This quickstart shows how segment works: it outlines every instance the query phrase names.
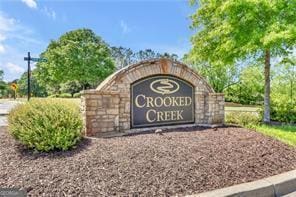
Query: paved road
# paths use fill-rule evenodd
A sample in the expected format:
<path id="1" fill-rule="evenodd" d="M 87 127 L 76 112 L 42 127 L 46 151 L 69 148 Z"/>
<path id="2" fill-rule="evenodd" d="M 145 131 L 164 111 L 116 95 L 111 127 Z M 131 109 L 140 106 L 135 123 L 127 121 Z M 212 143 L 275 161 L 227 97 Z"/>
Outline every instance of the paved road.
<path id="1" fill-rule="evenodd" d="M 7 126 L 7 116 L 10 110 L 18 104 L 21 102 L 19 101 L 10 101 L 6 100 L 8 101 L 1 101 L 0 104 L 0 126 Z"/>
<path id="2" fill-rule="evenodd" d="M 289 194 L 284 195 L 283 197 L 296 197 L 296 191 L 294 192 L 293 192 Z"/>

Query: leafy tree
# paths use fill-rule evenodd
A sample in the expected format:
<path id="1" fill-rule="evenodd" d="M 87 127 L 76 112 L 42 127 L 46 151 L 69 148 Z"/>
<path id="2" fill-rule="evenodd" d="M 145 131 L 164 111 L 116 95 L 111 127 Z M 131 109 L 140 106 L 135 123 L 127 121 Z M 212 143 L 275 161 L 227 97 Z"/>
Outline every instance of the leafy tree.
<path id="1" fill-rule="evenodd" d="M 163 57 L 165 58 L 169 58 L 175 60 L 179 59 L 178 58 L 178 55 L 174 54 L 171 54 L 166 52 L 162 54 L 154 51 L 151 49 L 144 49 L 146 50 L 141 50 L 135 53 L 135 57 L 136 61 L 141 61 L 151 59 Z"/>
<path id="2" fill-rule="evenodd" d="M 296 103 L 296 57 L 286 57 L 277 65 L 281 67 L 279 67 L 276 78 L 274 79 L 273 86 L 272 90 L 273 88 L 277 93 L 288 95 L 289 99 L 291 103 Z"/>
<path id="3" fill-rule="evenodd" d="M 47 92 L 45 87 L 39 84 L 37 80 L 36 79 L 34 71 L 33 70 L 31 77 L 30 86 L 31 84 L 31 94 L 36 97 L 43 97 L 47 96 Z M 18 93 L 22 96 L 26 96 L 28 92 L 28 86 L 27 81 L 28 77 L 27 76 L 27 72 L 24 72 L 21 76 L 19 80 L 17 80 L 18 90 L 17 88 Z"/>
<path id="4" fill-rule="evenodd" d="M 114 64 L 111 57 L 111 53 L 110 49 L 106 43 L 90 29 L 80 29 L 68 32 L 63 35 L 57 40 L 52 40 L 46 50 L 40 55 L 47 59 L 47 62 L 38 63 L 36 67 L 38 81 L 44 84 L 48 84 L 51 86 L 58 83 L 58 84 L 76 80 L 85 88 L 88 83 L 93 83 L 104 79 L 114 71 Z"/>
<path id="5" fill-rule="evenodd" d="M 7 96 L 8 86 L 6 82 L 4 81 L 0 81 L 0 97 L 2 97 Z"/>
<path id="6" fill-rule="evenodd" d="M 112 52 L 112 56 L 117 65 L 117 69 L 120 69 L 131 64 L 141 61 L 145 60 L 158 58 L 162 57 L 169 58 L 177 61 L 178 57 L 176 54 L 163 53 L 163 54 L 156 52 L 151 49 L 140 50 L 136 52 L 135 52 L 129 48 L 125 48 L 120 46 L 121 47 L 113 47 L 111 48 Z"/>
<path id="7" fill-rule="evenodd" d="M 206 63 L 207 62 L 200 63 L 194 62 L 196 63 L 192 63 L 189 58 L 185 55 L 183 59 L 183 61 L 190 65 L 200 74 L 204 77 L 206 78 L 206 79 L 216 92 L 222 92 L 226 89 L 233 85 L 237 84 L 239 82 L 238 77 L 239 77 L 239 73 L 238 68 L 234 65 L 218 65 Z"/>
<path id="8" fill-rule="evenodd" d="M 117 69 L 120 69 L 131 64 L 135 62 L 134 57 L 135 55 L 133 51 L 129 48 L 125 48 L 120 46 L 121 47 L 111 47 L 111 53 L 112 57 L 114 60 L 117 66 Z"/>
<path id="9" fill-rule="evenodd" d="M 2 70 L 0 70 L 0 81 L 3 81 L 4 73 L 4 71 Z"/>
<path id="10" fill-rule="evenodd" d="M 162 54 L 160 54 L 160 57 L 168 58 L 174 60 L 178 60 L 179 58 L 177 54 L 171 54 L 166 52 Z"/>
<path id="11" fill-rule="evenodd" d="M 239 83 L 235 84 L 234 85 L 227 88 L 225 92 L 226 98 L 226 100 L 243 104 L 257 104 L 263 102 L 264 96 L 264 76 L 262 70 L 262 68 L 258 65 L 251 65 L 243 69 L 239 77 Z"/>
<path id="12" fill-rule="evenodd" d="M 4 75 L 4 71 L 2 70 L 0 70 L 0 97 L 7 96 L 8 89 L 8 85 L 7 84 L 3 79 Z"/>
<path id="13" fill-rule="evenodd" d="M 3 78 L 4 78 L 4 71 L 2 70 L 0 70 L 0 95 L 1 99 L 3 97 L 12 97 L 10 96 L 14 95 L 14 91 L 11 89 L 11 85 L 12 83 L 16 83 L 17 81 L 18 80 L 14 80 L 10 82 L 5 82 Z"/>
<path id="14" fill-rule="evenodd" d="M 295 57 L 287 57 L 277 64 L 276 71 L 276 75 L 272 78 L 271 95 L 271 116 L 272 120 L 284 122 L 289 123 L 296 123 L 296 94 L 295 96 L 296 88 L 295 84 L 296 78 L 296 64 Z"/>
<path id="15" fill-rule="evenodd" d="M 233 64 L 241 61 L 253 59 L 257 60 L 260 58 L 265 60 L 264 66 L 265 84 L 264 109 L 264 122 L 270 122 L 270 73 L 271 57 L 275 57 L 281 55 L 286 55 L 288 50 L 295 46 L 296 36 L 296 28 L 295 24 L 296 12 L 296 6 L 295 1 L 287 0 L 222 0 L 200 0 L 198 9 L 192 16 L 192 28 L 198 31 L 192 38 L 193 47 L 190 53 L 190 58 L 195 61 L 205 61 L 215 65 Z M 197 2 L 195 0 L 191 0 L 193 4 Z"/>
<path id="16" fill-rule="evenodd" d="M 61 92 L 66 93 L 70 93 L 73 98 L 73 96 L 74 94 L 80 92 L 82 89 L 82 85 L 77 81 L 69 81 L 63 84 L 61 84 L 61 89 L 60 87 Z"/>
<path id="17" fill-rule="evenodd" d="M 141 61 L 145 60 L 152 59 L 160 57 L 160 54 L 150 49 L 144 49 L 146 50 L 141 50 L 135 53 L 135 57 L 137 61 Z"/>

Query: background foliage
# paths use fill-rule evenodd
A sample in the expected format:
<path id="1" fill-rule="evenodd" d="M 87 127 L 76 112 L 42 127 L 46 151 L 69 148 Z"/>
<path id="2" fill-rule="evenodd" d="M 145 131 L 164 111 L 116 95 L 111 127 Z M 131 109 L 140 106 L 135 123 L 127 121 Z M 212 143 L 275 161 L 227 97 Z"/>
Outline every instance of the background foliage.
<path id="1" fill-rule="evenodd" d="M 265 78 L 264 93 L 264 122 L 270 122 L 270 78 L 271 58 L 286 56 L 296 44 L 296 28 L 295 24 L 296 12 L 296 6 L 295 2 L 288 0 L 273 0 L 269 1 L 265 0 L 226 0 L 220 1 L 200 0 L 198 3 L 198 8 L 195 13 L 191 16 L 192 22 L 191 27 L 198 32 L 190 38 L 193 46 L 187 57 L 192 64 L 204 64 L 220 68 L 223 67 L 227 68 L 238 63 L 252 60 L 255 62 L 261 62 L 264 58 L 264 74 Z M 191 3 L 196 3 L 197 1 L 192 0 Z M 215 89 L 220 91 L 220 88 Z"/>
<path id="2" fill-rule="evenodd" d="M 36 76 L 38 80 L 44 86 L 48 85 L 66 83 L 73 81 L 77 81 L 85 89 L 90 84 L 96 83 L 104 79 L 114 71 L 115 67 L 111 57 L 111 52 L 109 46 L 98 36 L 91 30 L 87 29 L 80 29 L 68 32 L 63 35 L 57 40 L 52 40 L 46 50 L 40 55 L 47 59 L 47 62 L 38 63 L 36 67 Z"/>

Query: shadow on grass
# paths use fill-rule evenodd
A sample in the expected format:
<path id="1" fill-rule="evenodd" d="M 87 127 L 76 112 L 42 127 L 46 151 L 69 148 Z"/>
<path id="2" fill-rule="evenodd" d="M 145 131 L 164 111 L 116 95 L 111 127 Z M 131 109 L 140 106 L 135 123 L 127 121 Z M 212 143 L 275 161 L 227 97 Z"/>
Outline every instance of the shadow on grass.
<path id="1" fill-rule="evenodd" d="M 20 158 L 24 158 L 28 159 L 33 160 L 40 158 L 45 158 L 56 159 L 68 157 L 72 157 L 84 151 L 90 146 L 92 142 L 91 141 L 93 140 L 86 138 L 82 138 L 81 140 L 76 146 L 69 150 L 65 151 L 59 150 L 55 150 L 48 152 L 41 152 L 31 149 L 29 149 L 24 145 L 17 142 L 16 143 L 15 147 L 17 151 L 17 153 L 19 153 Z"/>

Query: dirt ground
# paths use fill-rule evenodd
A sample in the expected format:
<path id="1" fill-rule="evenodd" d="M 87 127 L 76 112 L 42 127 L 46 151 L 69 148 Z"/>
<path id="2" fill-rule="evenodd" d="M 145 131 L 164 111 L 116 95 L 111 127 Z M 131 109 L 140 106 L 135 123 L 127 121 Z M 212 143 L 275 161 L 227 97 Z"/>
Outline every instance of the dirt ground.
<path id="1" fill-rule="evenodd" d="M 194 194 L 240 183 L 247 182 L 274 175 L 296 168 L 296 149 L 258 133 L 241 128 L 230 127 L 214 129 L 196 128 L 192 129 L 178 130 L 160 135 L 155 133 L 105 139 L 84 139 L 80 145 L 74 150 L 65 152 L 43 153 L 36 153 L 26 150 L 8 135 L 5 127 L 0 127 L 0 188 L 13 187 L 24 189 L 32 196 L 128 196 L 164 196 Z"/>

